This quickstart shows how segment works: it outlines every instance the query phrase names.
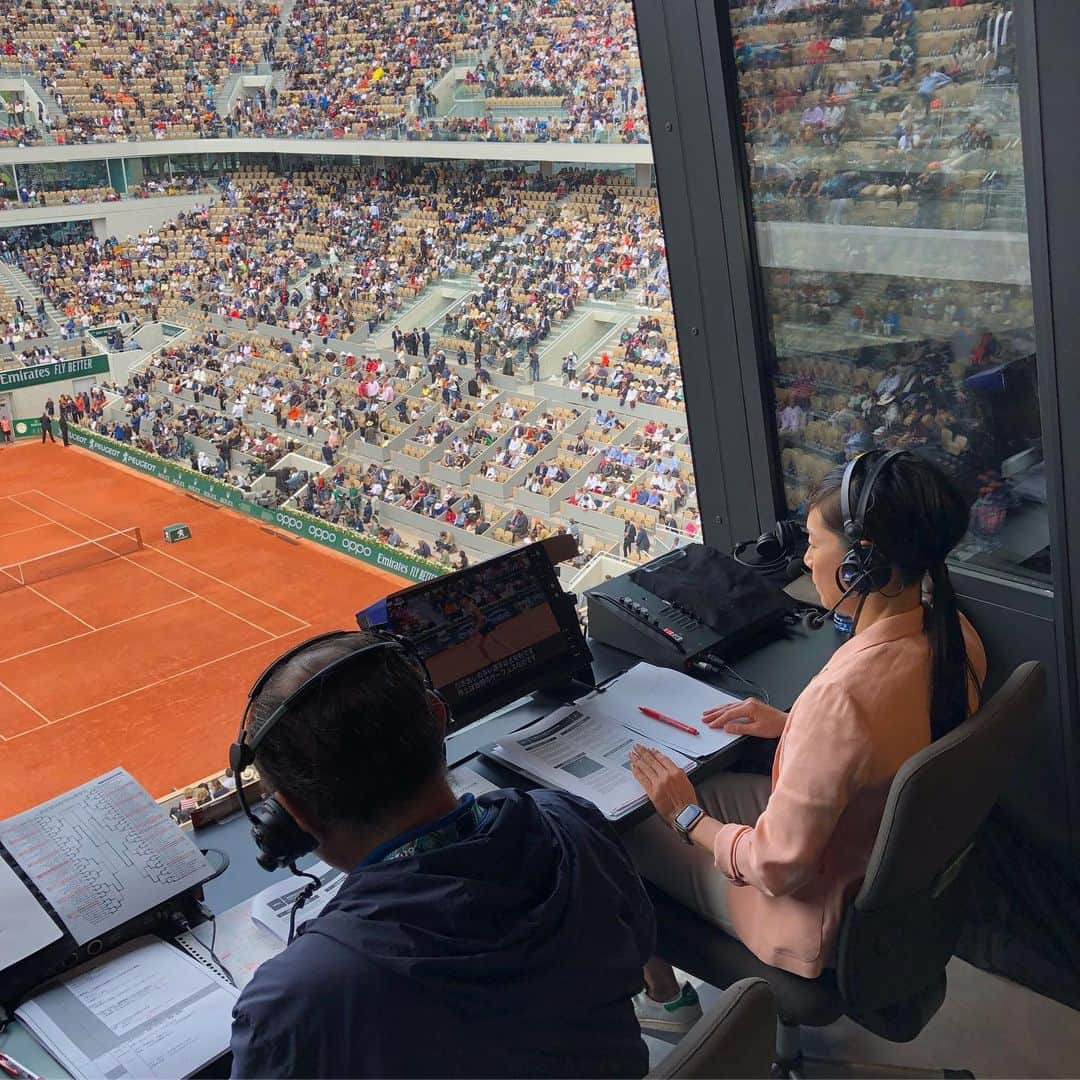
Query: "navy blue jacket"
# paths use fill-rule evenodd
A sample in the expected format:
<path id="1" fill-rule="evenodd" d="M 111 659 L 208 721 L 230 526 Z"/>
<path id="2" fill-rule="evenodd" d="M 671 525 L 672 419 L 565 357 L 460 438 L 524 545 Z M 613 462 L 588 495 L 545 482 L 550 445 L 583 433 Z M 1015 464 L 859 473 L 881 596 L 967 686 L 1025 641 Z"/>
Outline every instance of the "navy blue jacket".
<path id="1" fill-rule="evenodd" d="M 590 804 L 559 792 L 502 790 L 480 798 L 486 815 L 473 835 L 430 852 L 356 868 L 321 915 L 305 924 L 290 947 L 261 966 L 235 1006 L 232 1044 L 234 1077 L 626 1077 L 643 1075 L 649 1065 L 630 997 L 642 987 L 642 964 L 653 952 L 655 929 L 653 910 L 632 864 L 605 819 Z"/>

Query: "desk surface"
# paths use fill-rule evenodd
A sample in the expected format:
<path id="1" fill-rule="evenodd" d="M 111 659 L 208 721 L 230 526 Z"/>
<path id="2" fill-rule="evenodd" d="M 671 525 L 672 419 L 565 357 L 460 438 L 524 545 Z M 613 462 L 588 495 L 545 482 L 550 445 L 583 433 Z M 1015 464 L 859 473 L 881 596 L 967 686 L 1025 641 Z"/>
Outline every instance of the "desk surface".
<path id="1" fill-rule="evenodd" d="M 786 710 L 844 640 L 828 623 L 821 631 L 807 631 L 800 627 L 786 629 L 783 635 L 732 661 L 739 674 L 765 688 L 773 705 Z M 213 911 L 224 911 L 276 881 L 289 876 L 287 869 L 268 874 L 256 864 L 248 824 L 243 815 L 238 815 L 195 831 L 195 840 L 201 848 L 218 848 L 230 856 L 230 868 L 219 878 L 205 885 L 206 901 Z M 447 760 L 452 766 L 473 758 L 480 747 L 522 727 L 564 703 L 560 698 L 540 696 L 506 709 L 448 738 Z M 637 657 L 591 641 L 596 681 L 604 682 L 637 662 Z M 705 763 L 698 773 L 700 778 L 733 764 L 746 740 L 741 740 Z M 524 784 L 523 777 L 485 761 L 469 762 L 495 782 Z M 727 677 L 705 680 L 721 689 L 740 696 L 749 696 L 750 690 Z M 623 821 L 626 828 L 649 815 L 648 806 Z M 303 868 L 316 860 L 312 854 L 299 862 Z"/>
<path id="2" fill-rule="evenodd" d="M 843 641 L 830 624 L 815 632 L 798 627 L 786 629 L 780 636 L 731 661 L 738 674 L 767 690 L 771 703 L 785 711 Z M 231 859 L 225 874 L 204 886 L 205 901 L 214 912 L 224 912 L 252 896 L 273 882 L 290 876 L 288 869 L 267 873 L 257 866 L 247 820 L 239 813 L 230 818 L 195 831 L 194 838 L 199 847 L 220 849 Z M 564 703 L 550 696 L 541 695 L 503 710 L 447 739 L 447 756 L 451 766 L 473 758 L 480 747 L 523 726 Z M 0 1049 L 43 1076 L 67 1078 L 66 1074 L 15 1021 L 0 1037 Z M 632 666 L 638 658 L 592 641 L 595 680 L 601 683 Z M 697 775 L 702 777 L 732 765 L 749 739 L 741 739 L 703 764 Z M 484 762 L 469 762 L 497 782 L 522 784 L 522 777 Z M 749 696 L 750 688 L 726 676 L 703 680 L 718 688 L 739 696 Z M 637 823 L 652 811 L 648 805 L 619 823 L 625 828 Z M 312 854 L 299 861 L 302 869 L 317 860 Z"/>

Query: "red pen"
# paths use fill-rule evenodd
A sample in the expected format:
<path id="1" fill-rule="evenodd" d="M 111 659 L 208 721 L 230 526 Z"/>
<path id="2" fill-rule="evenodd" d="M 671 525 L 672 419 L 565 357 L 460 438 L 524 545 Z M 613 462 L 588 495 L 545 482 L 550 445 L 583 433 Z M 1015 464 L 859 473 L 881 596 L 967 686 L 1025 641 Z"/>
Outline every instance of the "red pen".
<path id="1" fill-rule="evenodd" d="M 6 1054 L 0 1052 L 0 1071 L 13 1078 L 19 1078 L 19 1080 L 42 1080 L 42 1078 L 25 1067 Z"/>
<path id="2" fill-rule="evenodd" d="M 689 725 L 683 723 L 673 718 L 648 707 L 643 706 L 639 706 L 639 711 L 644 715 L 695 736 L 699 735 L 698 729 Z"/>

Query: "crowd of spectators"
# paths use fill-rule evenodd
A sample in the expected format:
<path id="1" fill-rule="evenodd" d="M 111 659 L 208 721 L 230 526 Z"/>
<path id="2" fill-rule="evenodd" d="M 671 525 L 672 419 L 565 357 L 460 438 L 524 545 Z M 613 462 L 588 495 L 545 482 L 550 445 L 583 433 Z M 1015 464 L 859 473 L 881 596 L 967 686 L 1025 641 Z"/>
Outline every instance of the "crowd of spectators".
<path id="1" fill-rule="evenodd" d="M 24 146 L 46 139 L 81 143 L 191 137 L 271 136 L 280 137 L 607 141 L 649 141 L 630 0 L 512 0 L 495 6 L 459 0 L 396 0 L 386 4 L 362 0 L 298 0 L 283 22 L 278 4 L 264 0 L 177 0 L 166 6 L 136 0 L 118 10 L 104 0 L 73 0 L 58 8 L 46 0 L 0 0 L 4 29 L 0 39 L 6 65 L 38 78 L 60 113 L 19 94 L 0 137 Z M 282 72 L 281 79 L 239 94 L 227 113 L 219 111 L 219 94 L 233 72 Z M 452 114 L 458 86 L 436 88 L 451 69 L 468 71 L 461 83 L 480 90 L 480 115 Z"/>
<path id="2" fill-rule="evenodd" d="M 625 429 L 639 405 L 678 406 L 682 398 L 669 311 L 647 287 L 663 277 L 664 251 L 656 199 L 609 174 L 571 168 L 546 177 L 536 170 L 424 164 L 388 170 L 348 166 L 310 166 L 283 174 L 250 165 L 222 178 L 217 205 L 198 207 L 133 240 L 98 239 L 19 246 L 8 252 L 77 329 L 118 320 L 121 328 L 172 315 L 195 330 L 155 351 L 98 429 L 168 458 L 177 459 L 248 489 L 256 476 L 295 449 L 317 468 L 354 465 L 360 440 L 380 449 L 390 443 L 418 462 L 424 498 L 416 502 L 404 472 L 384 461 L 357 486 L 362 496 L 425 513 L 438 505 L 425 472 L 432 465 L 474 474 L 510 490 L 561 498 L 611 434 Z M 583 302 L 619 299 L 624 307 L 650 298 L 653 305 L 581 366 L 564 370 L 563 382 L 598 402 L 599 438 L 564 438 L 582 410 L 522 397 L 496 402 L 495 372 L 539 376 L 539 352 Z M 474 275 L 472 291 L 432 327 L 396 319 L 427 283 L 463 270 Z M 281 475 L 277 495 L 310 504 L 312 512 L 354 525 L 363 504 L 325 490 L 298 470 Z M 681 524 L 690 507 L 667 475 L 627 502 Z M 365 348 L 365 334 L 389 331 L 392 348 Z M 558 527 L 543 515 L 529 519 L 524 535 Z M 465 525 L 500 528 L 497 511 Z"/>
<path id="3" fill-rule="evenodd" d="M 582 300 L 632 298 L 664 267 L 663 242 L 656 196 L 623 193 L 593 171 L 567 169 L 550 178 L 518 167 L 490 173 L 480 166 L 454 167 L 428 164 L 381 169 L 349 166 L 313 167 L 278 175 L 256 166 L 220 180 L 221 200 L 212 207 L 197 207 L 149 232 L 128 240 L 92 237 L 68 243 L 17 248 L 12 257 L 63 314 L 84 325 L 152 319 L 198 302 L 203 311 L 323 339 L 344 339 L 393 319 L 403 304 L 439 278 L 464 270 L 476 273 L 481 288 L 444 321 L 442 349 L 460 362 L 462 346 L 492 364 L 523 363 L 556 323 Z"/>
<path id="4" fill-rule="evenodd" d="M 979 228 L 986 222 L 985 208 L 1022 168 L 1015 91 L 1015 38 L 1011 3 L 947 3 L 941 0 L 855 0 L 842 6 L 784 0 L 780 3 L 731 5 L 743 119 L 754 182 L 755 211 L 759 219 L 944 228 Z"/>
<path id="5" fill-rule="evenodd" d="M 263 45 L 275 32 L 277 5 L 251 0 L 175 0 L 167 5 L 135 1 L 119 7 L 102 0 L 70 0 L 59 8 L 46 0 L 1 0 L 3 50 L 9 64 L 35 76 L 54 98 L 62 117 L 54 123 L 48 110 L 39 110 L 33 130 L 36 135 L 51 134 L 59 142 L 92 142 L 173 137 L 212 136 L 223 132 L 214 95 L 230 70 L 257 59 Z"/>

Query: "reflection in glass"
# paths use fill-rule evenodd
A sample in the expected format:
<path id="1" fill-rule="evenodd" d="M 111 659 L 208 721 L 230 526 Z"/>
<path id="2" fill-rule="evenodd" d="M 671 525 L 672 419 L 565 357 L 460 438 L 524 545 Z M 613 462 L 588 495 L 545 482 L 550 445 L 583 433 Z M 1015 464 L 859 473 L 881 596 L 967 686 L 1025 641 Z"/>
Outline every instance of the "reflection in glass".
<path id="1" fill-rule="evenodd" d="M 1045 580 L 1049 573 L 1049 540 L 1042 459 L 1012 4 L 909 0 L 768 0 L 730 7 L 760 257 L 770 318 L 777 427 L 788 510 L 802 515 L 810 489 L 832 467 L 868 449 L 907 446 L 931 457 L 959 482 L 973 502 L 970 533 L 956 558 L 1003 572 Z"/>

